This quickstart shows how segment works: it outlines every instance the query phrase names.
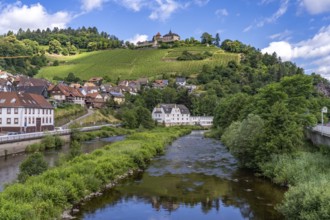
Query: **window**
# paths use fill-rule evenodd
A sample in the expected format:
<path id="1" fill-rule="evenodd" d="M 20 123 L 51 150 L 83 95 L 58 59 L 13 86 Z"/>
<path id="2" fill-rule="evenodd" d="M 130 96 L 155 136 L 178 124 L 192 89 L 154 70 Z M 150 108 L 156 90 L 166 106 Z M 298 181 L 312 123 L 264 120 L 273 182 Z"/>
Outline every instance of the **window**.
<path id="1" fill-rule="evenodd" d="M 29 116 L 29 124 L 31 124 L 31 118 Z"/>
<path id="2" fill-rule="evenodd" d="M 7 118 L 7 124 L 11 124 L 11 118 Z"/>
<path id="3" fill-rule="evenodd" d="M 7 108 L 7 114 L 11 114 L 11 108 Z"/>
<path id="4" fill-rule="evenodd" d="M 0 114 L 2 114 L 2 108 L 0 108 Z"/>
<path id="5" fill-rule="evenodd" d="M 33 107 L 33 114 L 35 114 L 35 109 Z"/>
<path id="6" fill-rule="evenodd" d="M 18 118 L 14 118 L 14 124 L 18 124 Z"/>
<path id="7" fill-rule="evenodd" d="M 18 108 L 14 108 L 14 114 L 18 114 Z"/>
<path id="8" fill-rule="evenodd" d="M 42 124 L 44 124 L 44 118 L 42 118 Z"/>
<path id="9" fill-rule="evenodd" d="M 52 118 L 50 116 L 49 121 L 51 124 L 52 122 Z"/>
<path id="10" fill-rule="evenodd" d="M 48 118 L 46 118 L 46 123 L 48 123 Z"/>
<path id="11" fill-rule="evenodd" d="M 25 114 L 27 114 L 27 108 L 25 108 Z"/>
<path id="12" fill-rule="evenodd" d="M 35 122 L 35 118 L 33 116 L 32 121 L 33 125 Z"/>
<path id="13" fill-rule="evenodd" d="M 29 108 L 29 114 L 31 114 L 31 108 Z"/>
<path id="14" fill-rule="evenodd" d="M 0 118 L 0 124 L 2 124 L 2 118 Z"/>
<path id="15" fill-rule="evenodd" d="M 38 109 L 38 114 L 40 114 L 40 109 Z"/>
<path id="16" fill-rule="evenodd" d="M 44 108 L 42 111 L 42 114 L 44 114 Z"/>

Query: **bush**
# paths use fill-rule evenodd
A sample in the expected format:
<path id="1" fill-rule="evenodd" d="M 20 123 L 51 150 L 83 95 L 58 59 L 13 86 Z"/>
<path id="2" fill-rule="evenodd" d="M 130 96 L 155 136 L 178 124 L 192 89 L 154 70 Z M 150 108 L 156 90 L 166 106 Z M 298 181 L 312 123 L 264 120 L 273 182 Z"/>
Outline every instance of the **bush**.
<path id="1" fill-rule="evenodd" d="M 18 176 L 19 181 L 21 182 L 25 182 L 28 177 L 40 174 L 41 173 L 48 169 L 48 165 L 43 156 L 41 153 L 34 153 L 24 160 L 20 166 L 20 172 Z"/>
<path id="2" fill-rule="evenodd" d="M 289 190 L 285 193 L 284 201 L 277 207 L 279 211 L 283 213 L 287 219 L 329 219 L 330 215 L 330 162 L 328 156 L 320 153 L 301 152 L 293 155 L 284 154 L 282 155 L 273 156 L 271 161 L 268 162 L 261 165 L 261 169 L 264 175 L 272 179 L 276 183 L 290 186 Z"/>

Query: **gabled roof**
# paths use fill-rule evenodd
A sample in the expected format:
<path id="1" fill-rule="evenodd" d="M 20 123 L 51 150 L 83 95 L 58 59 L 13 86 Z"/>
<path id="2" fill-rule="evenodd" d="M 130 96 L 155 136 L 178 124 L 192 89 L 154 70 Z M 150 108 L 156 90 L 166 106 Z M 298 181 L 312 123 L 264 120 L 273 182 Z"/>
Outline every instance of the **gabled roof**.
<path id="1" fill-rule="evenodd" d="M 43 96 L 35 94 L 28 93 L 12 92 L 0 92 L 0 107 L 17 107 L 38 108 L 53 108 L 53 107 Z"/>
<path id="2" fill-rule="evenodd" d="M 185 82 L 186 80 L 186 79 L 181 77 L 177 77 L 176 80 L 176 82 Z"/>
<path id="3" fill-rule="evenodd" d="M 181 114 L 190 114 L 189 110 L 185 105 L 179 104 L 159 104 L 159 108 L 162 108 L 166 114 L 170 114 L 171 113 L 173 108 L 177 108 L 179 109 Z"/>
<path id="4" fill-rule="evenodd" d="M 53 88 L 50 90 L 55 90 L 57 88 L 66 96 L 83 97 L 84 97 L 84 96 L 79 89 L 78 89 L 71 87 L 68 86 L 63 84 L 59 84 L 57 85 Z"/>
<path id="5" fill-rule="evenodd" d="M 110 95 L 114 97 L 123 98 L 125 97 L 122 93 L 114 92 L 110 92 Z"/>
<path id="6" fill-rule="evenodd" d="M 17 87 L 26 86 L 44 86 L 48 87 L 51 83 L 48 81 L 44 79 L 30 78 L 32 77 L 22 76 L 18 76 L 20 77 L 16 77 Z"/>
<path id="7" fill-rule="evenodd" d="M 26 93 L 30 93 L 42 95 L 42 93 L 46 90 L 47 92 L 47 87 L 45 86 L 21 86 L 23 87 L 19 87 L 18 86 L 17 91 Z"/>
<path id="8" fill-rule="evenodd" d="M 169 33 L 164 35 L 163 37 L 176 36 L 180 37 L 179 36 L 179 35 L 175 33 L 172 33 L 171 29 L 169 32 Z"/>

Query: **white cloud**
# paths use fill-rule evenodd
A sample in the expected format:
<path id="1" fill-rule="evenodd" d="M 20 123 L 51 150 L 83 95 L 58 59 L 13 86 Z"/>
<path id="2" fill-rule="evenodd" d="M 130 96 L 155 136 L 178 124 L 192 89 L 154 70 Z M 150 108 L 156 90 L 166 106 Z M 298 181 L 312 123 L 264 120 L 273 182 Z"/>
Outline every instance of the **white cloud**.
<path id="1" fill-rule="evenodd" d="M 107 0 L 81 0 L 82 6 L 81 5 L 82 10 L 86 11 L 87 12 L 91 11 L 95 9 L 100 9 L 102 6 Z"/>
<path id="2" fill-rule="evenodd" d="M 112 0 L 115 2 L 123 6 L 136 12 L 140 11 L 142 8 L 149 5 L 149 6 L 153 4 L 153 1 L 147 0 Z"/>
<path id="3" fill-rule="evenodd" d="M 185 7 L 173 0 L 156 0 L 157 6 L 152 8 L 154 9 L 153 10 L 149 17 L 150 19 L 155 20 L 159 20 L 164 21 L 168 19 L 171 15 L 179 9 Z"/>
<path id="4" fill-rule="evenodd" d="M 16 31 L 20 28 L 25 29 L 30 28 L 28 29 L 34 30 L 39 28 L 40 29 L 52 28 L 56 27 L 61 28 L 65 28 L 70 21 L 71 21 L 72 17 L 68 12 L 63 11 L 59 11 L 53 14 L 49 14 L 46 10 L 42 5 L 38 3 L 30 6 L 25 5 L 20 2 L 17 2 L 13 4 L 8 4 L 0 9 L 0 33 L 5 33 L 9 31 L 9 30 Z"/>
<path id="5" fill-rule="evenodd" d="M 261 50 L 264 53 L 271 53 L 275 52 L 285 60 L 293 60 L 302 59 L 306 66 L 311 66 L 312 71 L 319 73 L 326 77 L 330 78 L 330 26 L 322 27 L 312 38 L 296 43 L 291 44 L 287 41 L 271 42 L 268 47 Z"/>
<path id="6" fill-rule="evenodd" d="M 290 44 L 290 43 L 284 41 L 281 41 L 277 42 L 271 42 L 269 46 L 268 47 L 261 50 L 262 53 L 266 53 L 271 54 L 275 52 L 276 52 L 279 57 L 281 57 L 282 60 L 285 61 L 291 60 L 293 56 L 292 54 L 293 52 L 292 47 Z"/>
<path id="7" fill-rule="evenodd" d="M 216 10 L 215 14 L 219 17 L 228 16 L 229 14 L 227 10 L 225 9 L 220 9 Z"/>
<path id="8" fill-rule="evenodd" d="M 268 23 L 272 23 L 276 22 L 279 18 L 285 14 L 288 8 L 289 4 L 289 0 L 282 0 L 281 3 L 280 8 L 271 16 L 260 21 L 257 25 L 257 27 L 262 27 L 266 24 Z"/>
<path id="9" fill-rule="evenodd" d="M 125 40 L 128 41 L 136 45 L 138 41 L 139 42 L 142 42 L 147 41 L 148 37 L 148 35 L 144 35 L 136 34 L 133 38 Z"/>
<path id="10" fill-rule="evenodd" d="M 292 37 L 290 37 L 292 33 L 291 31 L 287 30 L 285 30 L 285 31 L 271 35 L 268 37 L 273 40 L 277 39 L 281 41 L 283 40 L 287 41 Z"/>
<path id="11" fill-rule="evenodd" d="M 330 1 L 328 0 L 300 0 L 300 6 L 304 8 L 311 14 L 318 14 L 326 12 L 330 12 Z"/>
<path id="12" fill-rule="evenodd" d="M 251 25 L 247 27 L 243 30 L 243 32 L 247 32 L 251 30 L 253 27 L 253 25 Z"/>
<path id="13" fill-rule="evenodd" d="M 207 4 L 208 4 L 209 0 L 194 0 L 195 4 L 200 5 L 198 6 L 203 6 Z"/>

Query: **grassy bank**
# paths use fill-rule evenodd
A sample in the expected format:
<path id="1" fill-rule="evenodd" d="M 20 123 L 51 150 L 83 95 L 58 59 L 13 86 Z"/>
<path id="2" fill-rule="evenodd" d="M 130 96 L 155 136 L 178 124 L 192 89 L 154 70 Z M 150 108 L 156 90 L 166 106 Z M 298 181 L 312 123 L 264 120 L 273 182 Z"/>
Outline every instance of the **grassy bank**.
<path id="1" fill-rule="evenodd" d="M 55 109 L 55 126 L 61 126 L 71 121 L 69 120 L 73 120 L 87 113 L 87 110 L 83 107 L 79 105 L 75 104 L 63 104 L 63 106 L 61 106 Z"/>
<path id="2" fill-rule="evenodd" d="M 230 61 L 234 60 L 239 63 L 241 57 L 237 54 L 228 53 L 218 48 L 201 46 L 190 47 L 167 49 L 143 50 L 137 50 L 119 49 L 84 53 L 71 57 L 64 57 L 57 58 L 61 61 L 59 66 L 48 66 L 41 69 L 36 77 L 46 78 L 52 80 L 54 76 L 65 77 L 71 72 L 80 78 L 86 80 L 97 75 L 102 77 L 107 76 L 111 78 L 114 82 L 119 77 L 122 79 L 135 79 L 141 77 L 153 77 L 160 76 L 165 73 L 189 75 L 195 73 L 199 73 L 202 69 L 203 65 L 207 64 L 212 67 L 221 65 L 225 65 Z M 197 53 L 207 51 L 213 54 L 212 57 L 204 60 L 196 61 L 177 61 L 176 58 L 181 55 L 183 50 L 186 50 L 192 53 Z"/>
<path id="3" fill-rule="evenodd" d="M 100 110 L 97 110 L 91 115 L 86 117 L 81 120 L 79 120 L 79 126 L 85 127 L 90 126 L 100 125 L 109 123 L 110 124 L 116 124 L 121 122 L 113 116 L 113 115 L 108 114 L 108 115 L 101 114 Z"/>
<path id="4" fill-rule="evenodd" d="M 275 183 L 289 186 L 289 190 L 285 194 L 284 201 L 276 208 L 281 212 L 282 212 L 287 219 L 304 219 L 308 220 L 317 219 L 330 219 L 330 164 L 329 155 L 318 152 L 300 152 L 293 155 L 282 155 L 274 156 L 271 161 L 268 162 L 262 166 L 262 170 L 265 175 L 273 180 Z"/>
<path id="5" fill-rule="evenodd" d="M 79 201 L 86 196 L 101 189 L 112 180 L 130 170 L 145 168 L 152 157 L 164 151 L 164 147 L 179 136 L 190 133 L 190 129 L 173 127 L 175 128 L 158 128 L 148 132 L 135 133 L 127 137 L 126 141 L 117 142 L 113 144 L 97 150 L 92 153 L 79 156 L 69 162 L 57 167 L 51 169 L 38 176 L 31 177 L 23 184 L 14 184 L 6 188 L 0 195 L 0 219 L 50 219 L 59 218 L 64 209 L 68 208 L 74 203 Z"/>

